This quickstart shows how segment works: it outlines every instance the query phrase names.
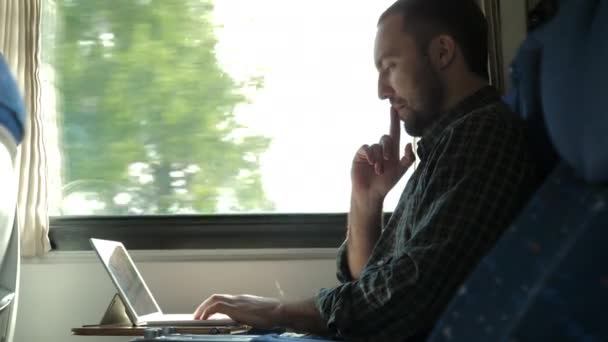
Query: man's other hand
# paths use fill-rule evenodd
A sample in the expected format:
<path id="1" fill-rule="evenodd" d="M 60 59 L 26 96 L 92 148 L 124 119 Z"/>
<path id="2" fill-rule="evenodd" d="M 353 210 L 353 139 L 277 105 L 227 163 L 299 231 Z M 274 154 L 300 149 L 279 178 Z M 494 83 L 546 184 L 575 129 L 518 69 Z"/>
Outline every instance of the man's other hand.
<path id="1" fill-rule="evenodd" d="M 268 298 L 249 295 L 235 295 L 215 294 L 208 298 L 198 307 L 194 313 L 194 318 L 198 320 L 204 320 L 208 319 L 215 314 L 224 314 L 228 316 L 233 320 L 239 323 L 248 325 L 263 329 L 271 329 L 281 325 L 281 314 L 279 313 L 281 305 L 280 301 L 274 298 Z"/>

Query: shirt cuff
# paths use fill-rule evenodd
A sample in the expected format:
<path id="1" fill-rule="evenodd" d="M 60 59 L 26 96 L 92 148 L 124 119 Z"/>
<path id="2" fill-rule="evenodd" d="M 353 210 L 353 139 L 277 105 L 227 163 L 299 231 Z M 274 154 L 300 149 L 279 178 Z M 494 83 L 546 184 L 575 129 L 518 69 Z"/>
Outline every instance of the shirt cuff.
<path id="1" fill-rule="evenodd" d="M 314 300 L 315 301 L 315 305 L 322 318 L 326 323 L 327 328 L 331 335 L 338 337 L 348 335 L 349 329 L 347 322 L 349 322 L 348 313 L 350 309 L 345 299 L 349 297 L 346 292 L 350 291 L 351 283 L 347 283 L 334 288 L 323 288 L 319 290 Z"/>

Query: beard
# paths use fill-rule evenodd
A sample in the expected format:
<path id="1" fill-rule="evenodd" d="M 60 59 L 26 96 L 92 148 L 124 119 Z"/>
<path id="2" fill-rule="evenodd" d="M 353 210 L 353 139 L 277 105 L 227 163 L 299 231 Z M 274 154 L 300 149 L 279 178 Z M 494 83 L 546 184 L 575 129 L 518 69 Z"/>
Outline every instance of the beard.
<path id="1" fill-rule="evenodd" d="M 437 72 L 431 66 L 427 58 L 424 63 L 417 73 L 417 77 L 418 87 L 416 96 L 417 108 L 408 108 L 410 113 L 404 121 L 404 126 L 406 131 L 410 136 L 419 137 L 423 135 L 441 115 L 441 107 L 444 100 L 445 92 L 445 87 L 442 83 Z"/>

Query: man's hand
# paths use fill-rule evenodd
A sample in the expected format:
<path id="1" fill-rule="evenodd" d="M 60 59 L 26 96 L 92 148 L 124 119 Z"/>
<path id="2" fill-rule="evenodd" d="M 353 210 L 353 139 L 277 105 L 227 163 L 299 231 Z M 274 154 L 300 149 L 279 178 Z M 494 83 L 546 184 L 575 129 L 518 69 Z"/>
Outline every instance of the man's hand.
<path id="1" fill-rule="evenodd" d="M 391 108 L 390 117 L 390 126 L 389 135 L 385 135 L 381 138 L 379 143 L 371 146 L 365 145 L 358 150 L 353 161 L 351 173 L 352 183 L 351 206 L 348 218 L 347 247 L 347 256 L 349 269 L 353 279 L 358 279 L 381 233 L 381 226 L 382 204 L 385 197 L 412 164 L 415 159 L 411 144 L 407 144 L 404 156 L 400 158 L 399 153 L 400 134 L 401 126 L 398 114 L 395 110 Z"/>
<path id="2" fill-rule="evenodd" d="M 206 320 L 212 315 L 218 313 L 225 314 L 235 321 L 244 324 L 264 329 L 271 329 L 282 325 L 281 316 L 279 312 L 281 303 L 278 299 L 260 297 L 248 295 L 221 295 L 217 294 L 211 296 L 198 307 L 194 314 L 194 319 Z"/>
<path id="3" fill-rule="evenodd" d="M 399 148 L 400 140 L 401 122 L 397 112 L 391 108 L 390 117 L 390 128 L 389 135 L 384 135 L 377 144 L 370 145 L 363 145 L 357 152 L 354 158 L 351 173 L 353 197 L 358 199 L 382 201 L 388 193 L 395 185 L 405 173 L 412 164 L 415 159 L 411 144 L 407 144 L 404 156 L 400 158 Z"/>
<path id="4" fill-rule="evenodd" d="M 314 299 L 309 299 L 297 302 L 287 303 L 281 303 L 278 299 L 244 295 L 235 296 L 229 295 L 213 295 L 202 303 L 197 309 L 194 314 L 194 319 L 206 319 L 215 314 L 225 314 L 235 321 L 244 324 L 263 329 L 282 328 L 288 328 L 296 331 L 305 332 L 322 335 L 327 333 L 327 327 L 316 307 L 315 308 Z"/>

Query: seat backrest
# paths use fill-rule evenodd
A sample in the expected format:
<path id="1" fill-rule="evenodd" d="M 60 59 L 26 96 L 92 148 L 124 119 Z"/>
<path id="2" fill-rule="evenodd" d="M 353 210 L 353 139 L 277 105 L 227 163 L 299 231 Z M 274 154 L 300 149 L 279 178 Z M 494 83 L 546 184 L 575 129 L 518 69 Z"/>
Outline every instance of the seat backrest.
<path id="1" fill-rule="evenodd" d="M 25 112 L 23 106 L 17 86 L 4 60 L 0 54 L 0 319 L 0 341 L 11 341 L 15 325 L 16 309 L 16 297 L 18 290 L 20 261 L 19 244 L 19 230 L 15 220 L 17 196 L 17 177 L 14 166 L 18 146 L 23 138 L 24 131 L 23 126 Z"/>
<path id="2" fill-rule="evenodd" d="M 550 140 L 547 130 L 541 98 L 541 77 L 540 72 L 542 53 L 542 46 L 536 34 L 531 34 L 521 45 L 516 57 L 517 63 L 511 66 L 510 70 L 510 74 L 512 81 L 515 85 L 503 99 L 511 108 L 514 112 L 519 114 L 525 121 L 529 129 L 528 139 L 532 154 L 540 168 L 540 172 L 543 178 L 547 176 L 557 164 L 558 158 L 557 154 Z"/>
<path id="3" fill-rule="evenodd" d="M 462 287 L 438 322 L 429 341 L 608 341 L 608 270 L 605 266 L 608 250 L 605 245 L 608 240 L 608 127 L 608 108 L 603 84 L 608 78 L 608 39 L 604 36 L 608 30 L 608 0 L 563 0 L 555 18 L 532 37 L 538 42 L 541 55 L 538 67 L 540 86 L 540 102 L 548 136 L 559 158 L 559 164 L 495 247 L 480 263 Z M 514 63 L 530 63 L 521 56 Z M 522 87 L 515 78 L 515 87 Z"/>

